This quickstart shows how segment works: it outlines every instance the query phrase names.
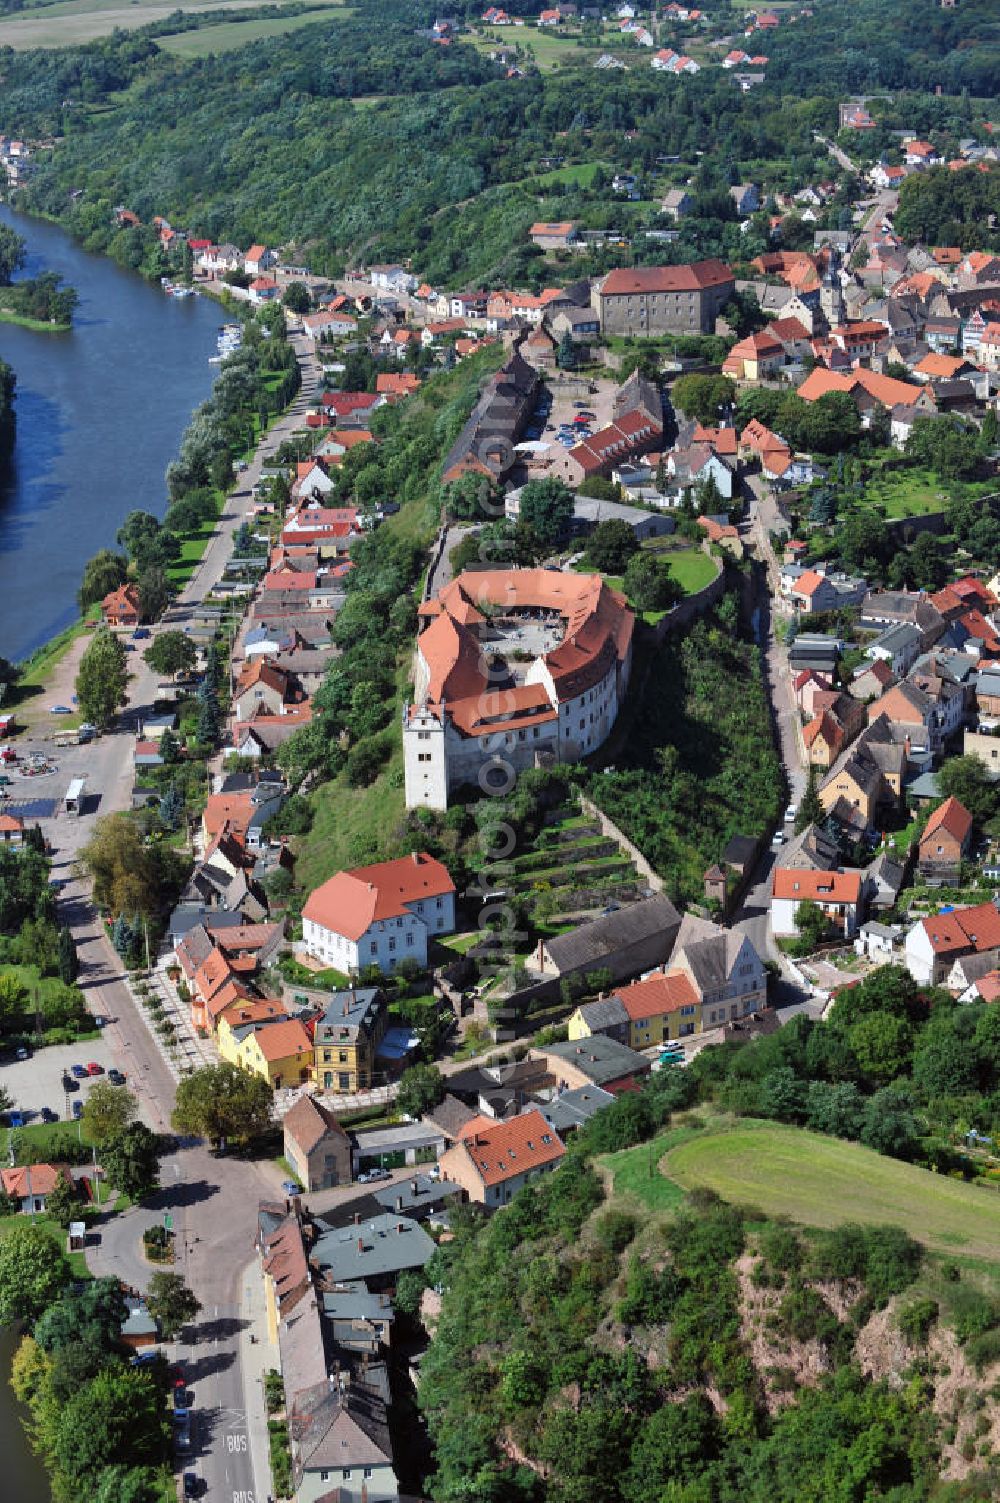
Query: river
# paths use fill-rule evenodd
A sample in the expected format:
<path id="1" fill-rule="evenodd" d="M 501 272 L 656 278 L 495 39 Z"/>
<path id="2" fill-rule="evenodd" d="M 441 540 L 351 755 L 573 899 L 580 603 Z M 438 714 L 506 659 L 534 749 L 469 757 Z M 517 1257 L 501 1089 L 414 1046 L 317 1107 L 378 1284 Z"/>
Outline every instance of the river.
<path id="1" fill-rule="evenodd" d="M 20 1337 L 13 1329 L 0 1327 L 0 1453 L 3 1469 L 2 1497 L 22 1503 L 51 1503 L 51 1490 L 48 1476 L 40 1461 L 30 1450 L 22 1424 L 22 1416 L 9 1384 L 11 1364 Z"/>
<path id="2" fill-rule="evenodd" d="M 223 315 L 217 303 L 206 297 L 174 299 L 106 258 L 86 253 L 61 228 L 0 205 L 0 218 L 26 238 L 29 257 L 22 276 L 53 269 L 77 290 L 80 300 L 70 333 L 35 332 L 0 322 L 0 355 L 16 372 L 17 439 L 11 472 L 0 480 L 0 655 L 18 661 L 77 618 L 76 595 L 85 561 L 103 546 L 113 546 L 117 530 L 128 511 L 138 507 L 162 516 L 166 503 L 164 476 L 192 412 L 209 393 L 217 368 L 208 364 Z"/>

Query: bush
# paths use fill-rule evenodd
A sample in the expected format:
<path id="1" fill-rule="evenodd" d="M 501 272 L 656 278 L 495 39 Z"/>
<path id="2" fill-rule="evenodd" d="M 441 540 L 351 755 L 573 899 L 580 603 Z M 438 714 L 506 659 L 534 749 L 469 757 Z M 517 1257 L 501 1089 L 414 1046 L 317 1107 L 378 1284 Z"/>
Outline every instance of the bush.
<path id="1" fill-rule="evenodd" d="M 898 1323 L 900 1330 L 910 1343 L 916 1345 L 923 1345 L 926 1341 L 931 1327 L 938 1318 L 939 1308 L 936 1301 L 925 1297 L 916 1300 L 901 1309 L 898 1316 Z"/>
<path id="2" fill-rule="evenodd" d="M 635 1218 L 628 1213 L 611 1210 L 600 1217 L 596 1223 L 595 1230 L 598 1242 L 601 1247 L 619 1256 L 635 1236 L 637 1225 Z"/>

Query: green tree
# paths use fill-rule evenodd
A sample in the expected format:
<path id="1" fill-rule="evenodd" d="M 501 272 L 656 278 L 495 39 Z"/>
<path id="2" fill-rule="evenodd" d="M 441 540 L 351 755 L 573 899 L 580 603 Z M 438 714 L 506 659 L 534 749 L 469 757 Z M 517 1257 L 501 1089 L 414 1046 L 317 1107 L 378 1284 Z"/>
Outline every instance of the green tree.
<path id="1" fill-rule="evenodd" d="M 117 1086 L 106 1080 L 101 1080 L 93 1085 L 83 1107 L 83 1120 L 90 1137 L 100 1146 L 124 1131 L 136 1118 L 138 1111 L 138 1101 L 124 1086 Z"/>
<path id="2" fill-rule="evenodd" d="M 975 756 L 965 755 L 947 758 L 942 764 L 937 774 L 939 790 L 946 797 L 954 797 L 963 805 L 978 826 L 983 826 L 993 819 L 1000 806 L 1000 786 L 990 781 L 983 763 Z"/>
<path id="3" fill-rule="evenodd" d="M 812 949 L 816 948 L 828 937 L 830 930 L 829 922 L 819 905 L 809 899 L 798 904 L 795 913 L 795 922 L 800 940 Z"/>
<path id="4" fill-rule="evenodd" d="M 184 1325 L 195 1319 L 202 1307 L 200 1302 L 181 1276 L 167 1271 L 156 1271 L 151 1277 L 146 1296 L 147 1307 L 159 1324 L 163 1338 L 168 1341 L 173 1340 L 180 1332 Z"/>
<path id="5" fill-rule="evenodd" d="M 58 973 L 61 980 L 69 986 L 75 982 L 79 973 L 79 963 L 76 946 L 72 933 L 68 927 L 62 926 L 59 930 L 58 953 Z"/>
<path id="6" fill-rule="evenodd" d="M 671 389 L 671 398 L 674 406 L 689 418 L 693 418 L 707 426 L 715 426 L 719 422 L 721 409 L 728 407 L 733 403 L 736 393 L 735 383 L 727 376 L 715 376 L 686 375 L 676 378 Z"/>
<path id="7" fill-rule="evenodd" d="M 203 746 L 214 746 L 218 739 L 220 730 L 220 714 L 217 696 L 215 690 L 206 678 L 199 693 L 199 709 L 196 733 L 198 742 Z"/>
<path id="8" fill-rule="evenodd" d="M 397 1107 L 404 1114 L 416 1118 L 440 1103 L 445 1093 L 444 1079 L 437 1066 L 429 1064 L 417 1064 L 404 1071 L 400 1080 Z"/>
<path id="9" fill-rule="evenodd" d="M 0 286 L 10 286 L 14 273 L 23 267 L 26 257 L 26 240 L 11 227 L 5 224 L 0 224 Z"/>
<path id="10" fill-rule="evenodd" d="M 165 1448 L 166 1426 L 160 1393 L 152 1376 L 144 1369 L 109 1365 L 68 1399 L 60 1418 L 56 1448 L 60 1472 L 66 1477 L 75 1497 L 87 1496 L 109 1462 L 132 1465 L 159 1461 Z"/>
<path id="11" fill-rule="evenodd" d="M 567 534 L 573 514 L 573 494 L 560 480 L 551 478 L 543 480 L 527 482 L 521 490 L 519 519 L 522 524 L 529 527 L 545 548 L 550 549 L 558 545 Z"/>
<path id="12" fill-rule="evenodd" d="M 883 1013 L 873 1013 L 854 1024 L 850 1031 L 849 1041 L 864 1075 L 878 1084 L 888 1084 L 908 1072 L 912 1055 L 913 1041 L 912 1030 L 906 1019 Z"/>
<path id="13" fill-rule="evenodd" d="M 46 1196 L 46 1215 L 51 1217 L 63 1229 L 68 1228 L 70 1222 L 78 1217 L 80 1210 L 80 1200 L 74 1183 L 61 1178 Z"/>
<path id="14" fill-rule="evenodd" d="M 271 1087 L 264 1078 L 227 1063 L 207 1066 L 182 1079 L 177 1088 L 175 1106 L 171 1119 L 174 1130 L 208 1138 L 213 1144 L 227 1139 L 245 1143 L 263 1134 L 270 1127 L 273 1101 Z"/>
<path id="15" fill-rule="evenodd" d="M 624 576 L 624 585 L 629 598 L 638 611 L 657 611 L 666 610 L 678 600 L 681 591 L 665 570 L 648 551 L 640 549 L 628 562 Z"/>
<path id="16" fill-rule="evenodd" d="M 159 1137 L 142 1122 L 133 1121 L 122 1127 L 110 1132 L 100 1145 L 101 1166 L 108 1181 L 120 1191 L 137 1200 L 143 1198 L 157 1188 L 159 1183 L 159 1163 L 162 1147 Z M 121 1088 L 117 1088 L 124 1095 L 128 1095 Z"/>
<path id="17" fill-rule="evenodd" d="M 795 833 L 799 834 L 813 824 L 822 824 L 826 817 L 826 812 L 820 800 L 817 785 L 817 775 L 815 765 L 810 763 L 807 779 L 807 786 L 800 803 L 796 816 L 794 825 Z"/>
<path id="18" fill-rule="evenodd" d="M 107 730 L 113 723 L 117 710 L 127 702 L 127 688 L 129 677 L 125 648 L 115 635 L 105 627 L 100 627 L 81 658 L 75 686 L 79 708 L 84 717 L 102 730 Z"/>
<path id="19" fill-rule="evenodd" d="M 159 634 L 144 654 L 144 660 L 159 673 L 171 677 L 181 673 L 189 673 L 194 667 L 197 660 L 197 651 L 192 641 L 184 632 L 177 630 L 169 630 Z"/>
<path id="20" fill-rule="evenodd" d="M 292 312 L 300 315 L 308 313 L 311 307 L 311 297 L 307 286 L 298 280 L 289 283 L 284 292 L 282 298 L 283 305 Z"/>
<path id="21" fill-rule="evenodd" d="M 126 580 L 128 563 L 126 558 L 107 549 L 103 549 L 88 561 L 84 567 L 83 578 L 77 595 L 81 611 L 86 612 L 90 605 L 102 601 L 106 595 L 116 590 Z"/>
<path id="22" fill-rule="evenodd" d="M 30 1221 L 13 1227 L 0 1241 L 0 1324 L 11 1324 L 16 1321 L 34 1322 L 57 1298 L 73 1276 L 70 1265 L 61 1249 L 46 1230 Z"/>
<path id="23" fill-rule="evenodd" d="M 556 356 L 556 363 L 560 370 L 572 371 L 576 369 L 578 357 L 576 347 L 571 334 L 568 329 L 563 335 L 558 346 Z"/>
<path id="24" fill-rule="evenodd" d="M 161 897 L 160 882 L 157 865 L 136 823 L 130 815 L 118 813 L 98 818 L 91 837 L 79 853 L 79 860 L 92 878 L 95 902 L 116 917 L 138 914 L 150 917 L 158 912 Z"/>
<path id="25" fill-rule="evenodd" d="M 151 564 L 140 571 L 137 581 L 141 617 L 146 623 L 158 620 L 168 605 L 172 596 L 172 590 L 164 569 L 160 565 Z"/>
<path id="26" fill-rule="evenodd" d="M 616 519 L 609 519 L 598 523 L 587 540 L 586 553 L 587 561 L 594 567 L 607 574 L 621 574 L 639 546 L 634 529 L 626 522 Z"/>

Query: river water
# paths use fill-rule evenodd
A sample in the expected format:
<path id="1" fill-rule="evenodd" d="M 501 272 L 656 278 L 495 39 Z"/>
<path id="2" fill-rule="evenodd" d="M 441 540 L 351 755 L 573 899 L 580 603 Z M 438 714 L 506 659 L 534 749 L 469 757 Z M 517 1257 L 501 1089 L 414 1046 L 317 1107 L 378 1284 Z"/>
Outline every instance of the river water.
<path id="1" fill-rule="evenodd" d="M 51 1490 L 47 1473 L 41 1463 L 30 1450 L 22 1424 L 22 1417 L 9 1384 L 12 1359 L 20 1338 L 12 1329 L 0 1327 L 0 1455 L 3 1472 L 0 1496 L 17 1503 L 51 1503 Z"/>
<path id="2" fill-rule="evenodd" d="M 17 440 L 11 473 L 0 478 L 0 655 L 18 661 L 77 618 L 76 595 L 85 561 L 103 546 L 111 546 L 126 512 L 138 507 L 162 516 L 166 503 L 164 475 L 194 408 L 208 396 L 217 368 L 208 364 L 223 315 L 218 305 L 207 297 L 175 299 L 105 258 L 86 253 L 58 227 L 0 206 L 0 218 L 27 238 L 28 260 L 22 276 L 53 269 L 78 290 L 80 299 L 71 333 L 34 332 L 0 322 L 0 355 L 16 372 Z"/>

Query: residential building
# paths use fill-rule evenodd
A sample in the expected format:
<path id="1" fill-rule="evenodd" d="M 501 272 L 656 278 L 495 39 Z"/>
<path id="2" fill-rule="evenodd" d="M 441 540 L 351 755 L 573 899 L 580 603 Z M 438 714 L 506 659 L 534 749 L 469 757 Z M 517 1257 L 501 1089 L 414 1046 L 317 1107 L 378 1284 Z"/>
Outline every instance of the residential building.
<path id="1" fill-rule="evenodd" d="M 397 1503 L 399 1496 L 385 1399 L 378 1393 L 343 1374 L 344 1382 L 325 1378 L 313 1387 L 299 1390 L 290 1405 L 288 1425 L 297 1503 L 313 1503 L 333 1499 L 338 1503 Z"/>
<path id="2" fill-rule="evenodd" d="M 478 781 L 486 788 L 508 778 L 510 768 L 527 769 L 546 759 L 577 762 L 601 746 L 614 726 L 629 678 L 634 617 L 622 594 L 606 585 L 599 574 L 583 575 L 538 568 L 464 573 L 419 608 L 425 624 L 418 639 L 414 702 L 404 708 L 403 733 L 407 806 L 445 809 L 453 788 Z M 486 658 L 501 653 L 509 667 L 505 681 L 487 672 Z M 534 655 L 524 664 L 528 643 Z"/>
<path id="3" fill-rule="evenodd" d="M 529 234 L 534 244 L 546 250 L 569 249 L 577 237 L 577 226 L 575 222 L 567 221 L 563 222 L 537 222 L 530 227 Z"/>
<path id="4" fill-rule="evenodd" d="M 111 628 L 132 628 L 140 623 L 140 600 L 137 586 L 131 583 L 126 583 L 105 596 L 101 604 L 101 610 L 104 623 Z"/>
<path id="5" fill-rule="evenodd" d="M 285 1115 L 282 1121 L 284 1156 L 306 1192 L 322 1190 L 352 1182 L 351 1145 L 347 1134 L 334 1115 L 321 1102 L 303 1094 Z"/>
<path id="6" fill-rule="evenodd" d="M 414 852 L 410 856 L 337 874 L 309 895 L 303 910 L 303 942 L 309 955 L 350 975 L 374 964 L 388 974 L 406 957 L 423 967 L 427 965 L 429 940 L 455 930 L 455 886 L 444 865 L 428 854 Z"/>
<path id="7" fill-rule="evenodd" d="M 982 764 L 992 780 L 1000 779 L 1000 736 L 966 729 L 964 733 L 963 746 L 963 756 L 975 756 Z"/>
<path id="8" fill-rule="evenodd" d="M 994 965 L 1000 961 L 1000 912 L 994 902 L 988 901 L 973 907 L 955 909 L 919 920 L 907 933 L 904 947 L 907 967 L 916 982 L 936 985 L 942 981 L 956 961 L 967 956 L 988 956 Z"/>
<path id="9" fill-rule="evenodd" d="M 316 1022 L 314 1030 L 315 1076 L 323 1090 L 346 1094 L 369 1088 L 375 1081 L 375 1058 L 377 1049 L 386 1031 L 387 1009 L 385 996 L 379 988 L 368 987 L 334 993 L 324 1013 Z"/>
<path id="10" fill-rule="evenodd" d="M 12 849 L 20 849 L 24 843 L 24 820 L 20 815 L 0 814 L 0 845 Z"/>
<path id="11" fill-rule="evenodd" d="M 911 623 L 902 623 L 886 628 L 865 650 L 865 655 L 878 663 L 884 664 L 888 670 L 888 677 L 877 694 L 869 697 L 878 698 L 892 686 L 893 678 L 904 676 L 917 660 L 923 648 L 923 634 L 917 626 Z"/>
<path id="12" fill-rule="evenodd" d="M 539 1110 L 532 1109 L 505 1122 L 478 1129 L 457 1142 L 440 1157 L 441 1173 L 462 1186 L 470 1200 L 492 1209 L 509 1203 L 524 1185 L 552 1171 L 565 1155 L 565 1148 L 557 1133 L 547 1123 Z"/>
<path id="13" fill-rule="evenodd" d="M 0 1179 L 4 1193 L 16 1203 L 16 1209 L 23 1214 L 45 1214 L 47 1198 L 58 1185 L 63 1184 L 73 1187 L 74 1183 L 67 1167 L 61 1164 L 38 1163 L 26 1166 L 3 1168 L 0 1172 Z"/>
<path id="14" fill-rule="evenodd" d="M 303 1023 L 296 1019 L 276 1020 L 263 1024 L 254 1024 L 233 1028 L 236 1061 L 241 1067 L 266 1079 L 274 1089 L 306 1083 L 313 1078 L 314 1052 L 312 1040 Z"/>
<path id="15" fill-rule="evenodd" d="M 953 882 L 958 878 L 962 861 L 968 853 L 973 824 L 972 816 L 956 797 L 949 797 L 932 812 L 920 837 L 918 863 L 921 876 L 927 881 L 933 883 Z"/>
<path id="16" fill-rule="evenodd" d="M 772 896 L 770 908 L 772 931 L 778 937 L 796 936 L 799 932 L 797 918 L 798 906 L 805 901 L 816 904 L 833 927 L 846 939 L 852 939 L 857 929 L 862 895 L 862 875 L 860 871 L 823 871 L 777 867 L 773 874 Z"/>
<path id="17" fill-rule="evenodd" d="M 585 1039 L 534 1047 L 531 1058 L 542 1059 L 559 1088 L 574 1089 L 590 1085 L 599 1087 L 615 1096 L 637 1089 L 640 1082 L 650 1071 L 650 1060 L 635 1050 L 611 1038 L 600 1034 Z"/>
<path id="18" fill-rule="evenodd" d="M 730 269 L 716 259 L 685 266 L 621 269 L 610 272 L 596 288 L 594 294 L 600 312 L 602 333 L 630 335 L 677 333 L 710 333 L 714 331 L 715 320 L 735 290 L 735 279 Z"/>

